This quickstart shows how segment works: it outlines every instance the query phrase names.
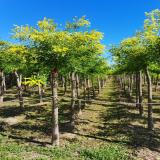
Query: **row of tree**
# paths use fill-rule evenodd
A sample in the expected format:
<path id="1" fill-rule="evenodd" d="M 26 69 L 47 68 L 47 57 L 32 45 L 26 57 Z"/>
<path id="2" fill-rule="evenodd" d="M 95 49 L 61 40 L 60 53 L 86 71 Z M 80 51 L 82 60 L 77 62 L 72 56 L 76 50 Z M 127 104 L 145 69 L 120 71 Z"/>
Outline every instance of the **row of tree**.
<path id="1" fill-rule="evenodd" d="M 98 92 L 104 84 L 106 72 L 109 70 L 106 60 L 102 55 L 105 50 L 105 46 L 101 42 L 103 35 L 102 33 L 89 28 L 90 22 L 83 17 L 81 18 L 74 18 L 72 22 L 67 22 L 64 28 L 58 26 L 53 20 L 45 18 L 41 21 L 38 22 L 37 26 L 15 26 L 12 32 L 13 33 L 12 38 L 19 42 L 15 44 L 3 41 L 0 42 L 0 99 L 2 104 L 3 98 L 6 88 L 6 82 L 5 84 L 6 75 L 12 74 L 16 79 L 17 90 L 19 99 L 20 109 L 23 110 L 24 106 L 24 99 L 23 97 L 24 87 L 26 91 L 28 86 L 38 86 L 40 102 L 42 102 L 43 89 L 47 82 L 50 84 L 52 93 L 52 139 L 51 141 L 53 145 L 59 145 L 59 137 L 58 114 L 58 97 L 57 93 L 58 85 L 58 78 L 61 78 L 62 85 L 66 91 L 68 81 L 71 85 L 71 126 L 74 127 L 76 106 L 75 104 L 79 94 L 79 80 L 83 86 L 84 94 L 84 98 L 86 101 L 86 94 L 88 90 L 88 100 L 90 95 L 90 82 L 92 82 L 92 86 L 93 96 L 95 93 L 95 80 L 97 80 Z"/>
<path id="2" fill-rule="evenodd" d="M 143 107 L 142 103 L 143 103 L 142 80 L 143 79 L 147 81 L 148 87 L 148 129 L 153 131 L 154 127 L 152 112 L 152 83 L 152 79 L 156 78 L 156 86 L 158 86 L 158 83 L 160 71 L 160 10 L 157 9 L 150 12 L 151 13 L 146 13 L 146 18 L 144 22 L 144 26 L 142 31 L 137 32 L 133 37 L 123 40 L 119 45 L 115 46 L 113 46 L 111 50 L 110 50 L 116 63 L 115 66 L 114 71 L 115 69 L 116 74 L 119 74 L 119 82 L 124 89 L 125 90 L 126 85 L 128 82 L 128 88 L 130 96 L 132 95 L 133 89 L 133 79 L 135 79 L 136 95 L 136 101 L 141 117 L 143 114 Z"/>

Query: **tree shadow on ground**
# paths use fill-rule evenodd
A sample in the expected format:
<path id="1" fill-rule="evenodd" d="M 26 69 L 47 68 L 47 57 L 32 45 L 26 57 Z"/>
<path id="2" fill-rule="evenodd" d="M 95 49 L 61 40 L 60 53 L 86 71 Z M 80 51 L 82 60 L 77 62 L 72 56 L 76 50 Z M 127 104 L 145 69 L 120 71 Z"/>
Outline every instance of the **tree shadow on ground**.
<path id="1" fill-rule="evenodd" d="M 24 112 L 20 111 L 19 107 L 15 106 L 3 107 L 0 108 L 0 117 L 4 118 L 8 118 L 12 117 L 13 118 L 22 114 L 26 117 L 21 121 L 15 124 L 9 126 L 7 123 L 3 124 L 2 130 L 0 127 L 0 132 L 6 133 L 10 135 L 12 136 L 10 137 L 16 140 L 22 140 L 28 142 L 40 144 L 44 144 L 42 143 L 41 142 L 42 137 L 45 137 L 50 140 L 52 123 L 51 116 L 52 112 L 51 110 L 51 106 L 49 105 L 41 105 L 35 106 L 37 105 L 32 106 L 28 104 L 29 105 L 26 105 L 23 111 Z M 71 103 L 64 102 L 60 105 L 59 112 L 59 124 L 60 132 L 70 132 L 72 131 L 70 127 L 69 128 L 70 114 L 69 110 L 70 104 Z"/>
<path id="2" fill-rule="evenodd" d="M 153 113 L 155 113 L 160 114 L 160 108 L 153 108 Z"/>
<path id="3" fill-rule="evenodd" d="M 17 106 L 11 106 L 13 107 L 9 106 L 3 106 L 5 107 L 1 107 L 0 110 L 0 117 L 4 118 L 13 117 L 20 115 L 22 112 L 23 111 L 19 109 L 21 108 Z"/>
<path id="4" fill-rule="evenodd" d="M 150 131 L 146 128 L 147 124 L 147 119 L 144 115 L 144 117 L 140 117 L 138 112 L 138 108 L 132 106 L 121 104 L 113 103 L 112 105 L 110 104 L 101 104 L 106 107 L 106 112 L 104 112 L 100 115 L 103 121 L 104 122 L 99 125 L 94 126 L 98 128 L 98 132 L 90 133 L 91 134 L 83 133 L 74 133 L 80 136 L 84 136 L 89 138 L 93 138 L 99 140 L 116 143 L 124 143 L 131 147 L 135 148 L 140 147 L 146 147 L 150 149 L 155 151 L 160 152 L 160 129 L 155 127 L 155 131 Z M 124 97 L 127 95 L 123 94 L 120 90 L 114 90 L 119 87 L 115 85 L 110 92 L 110 93 L 106 99 L 97 97 L 97 100 L 102 101 L 121 102 L 121 100 L 125 100 L 126 103 L 129 100 Z M 87 119 L 83 119 L 80 121 L 82 124 L 95 123 L 91 121 Z M 158 120 L 155 116 L 154 121 L 158 121 Z"/>
<path id="5" fill-rule="evenodd" d="M 108 139 L 112 139 L 114 143 L 114 141 L 120 141 L 123 143 L 127 140 L 127 144 L 131 145 L 133 147 L 137 147 L 142 146 L 160 152 L 160 140 L 159 135 L 160 129 L 156 127 L 155 131 L 150 131 L 146 128 L 145 127 L 147 122 L 147 118 L 139 116 L 138 112 L 132 112 L 137 109 L 135 108 L 124 105 L 106 105 L 106 112 L 104 112 L 101 116 L 106 123 L 101 127 L 100 128 L 100 132 L 96 135 L 99 136 L 105 137 Z M 110 97 L 114 97 L 112 101 L 116 100 L 119 96 L 119 92 L 112 92 Z"/>
<path id="6" fill-rule="evenodd" d="M 21 141 L 32 143 L 39 144 L 37 145 L 42 146 L 51 145 L 51 143 L 49 142 L 44 142 L 37 140 L 36 140 L 32 137 L 24 137 L 13 135 L 7 135 L 3 133 L 0 133 L 2 136 L 8 136 L 6 137 L 11 138 L 18 142 Z"/>

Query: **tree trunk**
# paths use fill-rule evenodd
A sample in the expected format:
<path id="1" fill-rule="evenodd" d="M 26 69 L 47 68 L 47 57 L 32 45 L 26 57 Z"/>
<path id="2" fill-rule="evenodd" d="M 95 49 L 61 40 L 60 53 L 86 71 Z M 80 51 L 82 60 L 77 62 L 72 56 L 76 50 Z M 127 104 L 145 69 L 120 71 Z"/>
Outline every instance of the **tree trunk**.
<path id="1" fill-rule="evenodd" d="M 87 79 L 87 84 L 88 96 L 88 100 L 90 100 L 90 82 L 89 75 Z"/>
<path id="2" fill-rule="evenodd" d="M 65 83 L 64 86 L 65 84 L 64 92 L 64 96 L 66 94 L 67 90 L 67 78 L 65 76 Z"/>
<path id="3" fill-rule="evenodd" d="M 93 100 L 95 97 L 95 90 L 93 78 L 91 79 L 92 81 L 91 80 L 92 84 L 92 88 L 93 96 Z"/>
<path id="4" fill-rule="evenodd" d="M 139 84 L 139 79 L 138 72 L 136 72 L 136 107 L 139 108 L 139 97 L 138 99 L 139 95 L 138 97 L 139 93 L 139 87 L 138 82 Z"/>
<path id="5" fill-rule="evenodd" d="M 84 78 L 84 83 L 83 81 L 84 88 L 83 86 L 84 92 L 83 91 L 84 96 L 84 107 L 86 104 L 86 78 Z"/>
<path id="6" fill-rule="evenodd" d="M 39 98 L 40 103 L 44 102 L 43 101 L 43 95 L 42 97 L 43 93 L 43 92 L 41 84 L 38 84 L 38 88 Z"/>
<path id="7" fill-rule="evenodd" d="M 133 75 L 130 75 L 130 84 L 129 88 L 131 89 L 129 89 L 130 91 L 129 93 L 131 98 L 133 91 Z"/>
<path id="8" fill-rule="evenodd" d="M 130 91 L 131 93 L 130 89 L 130 87 L 131 81 L 130 83 L 131 80 L 129 75 L 128 78 L 128 92 L 130 97 Z"/>
<path id="9" fill-rule="evenodd" d="M 82 103 L 81 105 L 81 100 L 78 100 L 78 109 L 77 114 L 78 116 L 82 114 L 81 107 Z"/>
<path id="10" fill-rule="evenodd" d="M 53 69 L 51 73 L 51 81 L 52 97 L 52 137 L 51 141 L 52 145 L 54 145 L 58 146 L 59 144 L 59 131 L 58 116 L 58 95 L 57 91 L 58 85 L 57 81 L 58 73 L 56 69 Z"/>
<path id="11" fill-rule="evenodd" d="M 77 99 L 79 96 L 79 77 L 77 73 L 76 75 L 76 89 Z"/>
<path id="12" fill-rule="evenodd" d="M 6 85 L 5 74 L 3 72 L 2 81 L 2 82 L 4 93 L 6 92 Z"/>
<path id="13" fill-rule="evenodd" d="M 126 91 L 126 75 L 124 73 L 123 78 L 123 89 L 125 93 Z"/>
<path id="14" fill-rule="evenodd" d="M 98 77 L 97 79 L 98 83 L 98 93 L 102 92 L 101 91 L 101 84 L 99 76 Z"/>
<path id="15" fill-rule="evenodd" d="M 0 73 L 0 102 L 3 102 L 4 94 L 5 90 L 4 86 L 4 82 L 5 80 L 3 70 L 1 70 Z"/>
<path id="16" fill-rule="evenodd" d="M 68 81 L 69 89 L 71 89 L 71 74 L 69 72 L 68 77 Z"/>
<path id="17" fill-rule="evenodd" d="M 120 85 L 121 89 L 123 88 L 123 84 L 121 76 L 119 76 Z"/>
<path id="18" fill-rule="evenodd" d="M 144 75 L 143 79 L 144 77 L 144 86 L 146 83 L 146 76 Z"/>
<path id="19" fill-rule="evenodd" d="M 159 79 L 159 74 L 157 74 L 155 87 L 155 92 L 157 92 L 158 85 Z"/>
<path id="20" fill-rule="evenodd" d="M 71 77 L 72 82 L 72 86 L 71 99 L 72 97 L 71 102 L 71 118 L 70 123 L 72 128 L 74 128 L 75 124 L 76 114 L 76 110 L 75 106 L 76 100 L 76 83 L 75 74 L 73 71 Z"/>
<path id="21" fill-rule="evenodd" d="M 62 75 L 62 81 L 61 79 L 62 83 L 62 87 L 64 91 L 65 89 L 65 79 Z"/>
<path id="22" fill-rule="evenodd" d="M 24 104 L 23 95 L 22 82 L 22 74 L 18 75 L 17 71 L 14 72 L 16 77 L 17 82 L 18 94 L 19 99 L 20 109 L 23 110 L 24 108 Z"/>
<path id="23" fill-rule="evenodd" d="M 151 78 L 147 67 L 145 70 L 146 74 L 148 89 L 148 128 L 149 130 L 153 130 L 154 129 L 153 118 L 152 113 L 153 115 L 152 106 L 152 85 Z"/>
<path id="24" fill-rule="evenodd" d="M 102 78 L 100 79 L 101 87 L 103 90 L 103 79 Z"/>
<path id="25" fill-rule="evenodd" d="M 79 88 L 83 90 L 83 78 L 81 78 L 83 77 L 79 78 Z"/>
<path id="26" fill-rule="evenodd" d="M 139 97 L 139 113 L 141 117 L 143 114 L 143 107 L 142 103 L 143 99 L 142 92 L 142 73 L 140 70 L 138 74 L 139 74 L 138 78 L 139 76 L 138 80 L 140 81 L 138 83 L 139 87 L 138 85 Z"/>

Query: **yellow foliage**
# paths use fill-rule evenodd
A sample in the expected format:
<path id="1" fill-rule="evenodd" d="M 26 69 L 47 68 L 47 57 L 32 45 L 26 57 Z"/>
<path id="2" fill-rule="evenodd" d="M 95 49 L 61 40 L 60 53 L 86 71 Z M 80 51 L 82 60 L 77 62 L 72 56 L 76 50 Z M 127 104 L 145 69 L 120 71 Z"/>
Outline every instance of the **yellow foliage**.
<path id="1" fill-rule="evenodd" d="M 53 46 L 53 51 L 57 53 L 66 53 L 69 49 L 67 47 L 57 46 Z"/>

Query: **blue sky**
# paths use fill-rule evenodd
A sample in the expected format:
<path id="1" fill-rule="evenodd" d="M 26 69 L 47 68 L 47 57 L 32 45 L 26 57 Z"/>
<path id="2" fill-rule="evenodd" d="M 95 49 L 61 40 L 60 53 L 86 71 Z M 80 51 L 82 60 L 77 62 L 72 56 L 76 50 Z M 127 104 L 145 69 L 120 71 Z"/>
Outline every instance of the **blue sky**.
<path id="1" fill-rule="evenodd" d="M 137 30 L 142 28 L 144 19 L 145 17 L 144 12 L 148 12 L 154 9 L 160 8 L 160 0 L 0 0 L 0 38 L 2 39 L 9 40 L 10 34 L 14 24 L 21 25 L 29 24 L 30 25 L 36 25 L 37 21 L 45 17 L 54 19 L 57 23 L 64 24 L 65 21 L 70 20 L 75 16 L 79 16 L 80 17 L 84 15 L 90 20 L 93 28 L 99 31 L 104 32 L 104 38 L 103 42 L 108 45 L 113 43 L 114 44 L 119 43 L 123 39 L 127 37 L 132 36 L 135 32 Z"/>

